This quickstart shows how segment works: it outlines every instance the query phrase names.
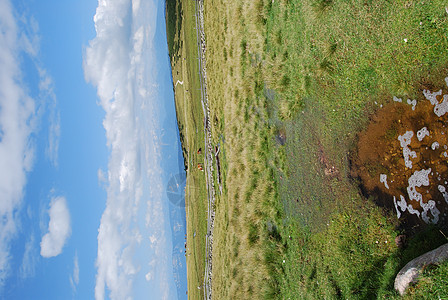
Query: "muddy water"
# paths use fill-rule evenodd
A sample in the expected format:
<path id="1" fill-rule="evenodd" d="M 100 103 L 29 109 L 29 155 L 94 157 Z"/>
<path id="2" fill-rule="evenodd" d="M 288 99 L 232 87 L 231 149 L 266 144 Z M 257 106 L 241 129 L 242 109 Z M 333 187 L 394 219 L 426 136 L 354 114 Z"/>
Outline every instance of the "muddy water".
<path id="1" fill-rule="evenodd" d="M 352 175 L 361 179 L 362 186 L 367 195 L 373 197 L 378 204 L 393 210 L 399 219 L 406 223 L 446 224 L 448 211 L 448 90 L 444 84 L 442 89 L 436 90 L 422 90 L 421 99 L 401 99 L 397 97 L 393 97 L 392 101 L 381 109 L 375 114 L 366 130 L 360 133 L 357 151 L 352 160 Z"/>

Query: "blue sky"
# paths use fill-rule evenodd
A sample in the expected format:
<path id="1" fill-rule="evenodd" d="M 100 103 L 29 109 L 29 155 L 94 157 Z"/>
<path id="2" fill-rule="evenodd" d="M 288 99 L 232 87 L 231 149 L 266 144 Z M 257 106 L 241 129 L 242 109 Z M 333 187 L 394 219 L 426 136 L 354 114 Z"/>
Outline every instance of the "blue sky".
<path id="1" fill-rule="evenodd" d="M 173 299 L 178 298 L 176 284 L 184 288 L 186 284 L 184 260 L 177 266 L 183 280 L 174 282 L 172 248 L 183 241 L 172 240 L 172 222 L 166 192 L 167 180 L 181 171 L 182 161 L 175 115 L 164 22 L 164 1 L 106 0 L 98 1 L 0 0 L 0 212 L 2 219 L 0 226 L 0 298 L 17 299 L 109 299 Z M 184 224 L 184 210 L 179 209 L 175 223 Z"/>

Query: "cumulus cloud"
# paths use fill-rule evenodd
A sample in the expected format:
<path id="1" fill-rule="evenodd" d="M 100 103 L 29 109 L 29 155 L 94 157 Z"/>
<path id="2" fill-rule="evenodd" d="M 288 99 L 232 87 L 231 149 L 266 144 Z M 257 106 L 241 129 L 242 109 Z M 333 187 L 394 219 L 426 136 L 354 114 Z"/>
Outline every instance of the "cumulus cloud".
<path id="1" fill-rule="evenodd" d="M 78 256 L 76 252 L 74 259 L 73 265 L 73 273 L 70 277 L 69 279 L 73 292 L 76 292 L 78 284 L 79 284 L 79 267 Z"/>
<path id="2" fill-rule="evenodd" d="M 50 208 L 48 212 L 50 217 L 48 228 L 48 232 L 44 235 L 40 244 L 41 248 L 41 252 L 40 253 L 42 256 L 47 258 L 56 256 L 60 254 L 65 244 L 67 239 L 71 235 L 70 218 L 70 214 L 64 197 L 56 197 L 52 199 L 50 204 Z"/>
<path id="3" fill-rule="evenodd" d="M 35 124 L 35 114 L 36 106 L 35 102 L 27 93 L 27 89 L 23 87 L 19 55 L 23 49 L 20 45 L 19 37 L 20 31 L 16 21 L 11 3 L 7 0 L 0 0 L 0 122 L 0 171 L 0 217 L 2 221 L 0 225 L 0 289 L 9 273 L 10 265 L 10 242 L 17 232 L 15 211 L 20 208 L 23 196 L 23 190 L 26 183 L 26 173 L 31 170 L 34 158 L 34 153 L 33 141 L 31 137 Z"/>
<path id="4" fill-rule="evenodd" d="M 125 0 L 113 1 L 100 1 L 94 18 L 97 35 L 85 50 L 84 65 L 85 79 L 96 86 L 100 104 L 105 111 L 103 123 L 110 152 L 107 172 L 98 172 L 99 182 L 105 182 L 107 194 L 106 207 L 101 219 L 98 236 L 97 271 L 95 293 L 96 299 L 104 299 L 108 289 L 110 299 L 123 299 L 132 298 L 133 282 L 138 273 L 142 278 L 153 279 L 152 273 L 144 274 L 133 260 L 136 249 L 143 243 L 148 244 L 148 239 L 142 239 L 142 231 L 150 227 L 156 236 L 163 236 L 162 228 L 164 228 L 163 208 L 161 204 L 164 187 L 161 177 L 160 156 L 160 144 L 156 132 L 159 112 L 156 104 L 157 88 L 155 84 L 156 73 L 156 63 L 153 45 L 157 10 L 154 3 L 150 1 L 145 2 Z M 153 242 L 158 245 L 155 250 L 161 257 L 160 261 L 165 262 L 162 242 L 167 243 L 163 237 Z M 160 271 L 156 277 L 164 282 L 168 281 L 167 274 Z M 148 198 L 159 203 L 151 206 L 150 201 L 142 202 Z M 146 212 L 142 217 L 140 212 L 146 208 Z M 167 285 L 163 286 L 164 292 L 169 289 Z M 150 182 L 149 189 L 146 182 Z"/>

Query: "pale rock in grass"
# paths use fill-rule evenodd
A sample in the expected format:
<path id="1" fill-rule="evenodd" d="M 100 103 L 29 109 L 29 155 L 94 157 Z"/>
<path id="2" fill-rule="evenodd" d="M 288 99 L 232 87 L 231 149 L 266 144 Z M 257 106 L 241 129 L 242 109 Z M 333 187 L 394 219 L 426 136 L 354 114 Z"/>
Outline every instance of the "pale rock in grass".
<path id="1" fill-rule="evenodd" d="M 418 277 L 420 273 L 418 269 L 414 267 L 408 269 L 401 274 L 400 275 L 401 272 L 398 274 L 395 280 L 394 287 L 400 294 L 400 295 L 404 295 L 405 291 L 408 287 L 410 283 L 415 282 Z"/>
<path id="2" fill-rule="evenodd" d="M 426 253 L 412 260 L 403 267 L 396 276 L 394 284 L 394 288 L 403 296 L 406 290 L 412 282 L 416 282 L 418 278 L 425 266 L 436 264 L 439 264 L 448 259 L 448 244 L 445 244 L 436 249 Z"/>
<path id="3" fill-rule="evenodd" d="M 427 128 L 428 127 L 424 127 L 422 128 L 418 131 L 417 132 L 417 137 L 419 141 L 422 141 L 425 136 L 429 136 L 429 132 Z"/>
<path id="4" fill-rule="evenodd" d="M 439 144 L 438 142 L 433 142 L 431 146 L 431 149 L 434 150 L 438 149 L 440 145 Z"/>
<path id="5" fill-rule="evenodd" d="M 409 157 L 414 158 L 418 157 L 415 151 L 411 151 L 408 146 L 411 144 L 411 140 L 414 134 L 413 131 L 406 131 L 406 133 L 398 136 L 398 140 L 400 141 L 400 144 L 403 149 L 403 155 L 405 162 L 405 166 L 411 169 L 412 169 L 412 162 Z"/>

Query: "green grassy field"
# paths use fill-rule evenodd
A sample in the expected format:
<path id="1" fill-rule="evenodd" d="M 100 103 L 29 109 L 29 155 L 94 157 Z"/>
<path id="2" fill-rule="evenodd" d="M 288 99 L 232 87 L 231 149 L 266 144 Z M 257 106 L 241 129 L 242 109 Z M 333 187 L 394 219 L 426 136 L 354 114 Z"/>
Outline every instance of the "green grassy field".
<path id="1" fill-rule="evenodd" d="M 204 172 L 198 170 L 198 164 L 204 164 L 204 155 L 196 153 L 198 149 L 204 146 L 203 116 L 200 98 L 200 89 L 198 73 L 196 34 L 194 30 L 194 3 L 190 1 L 167 1 L 167 32 L 173 78 L 175 95 L 177 116 L 187 174 L 186 195 L 187 232 L 187 270 L 189 299 L 203 299 L 203 292 L 202 287 L 204 279 L 205 261 L 205 237 L 207 229 L 207 206 L 205 178 Z M 179 80 L 183 84 L 177 83 Z"/>
<path id="2" fill-rule="evenodd" d="M 205 2 L 205 27 L 207 42 L 207 66 L 209 98 L 215 144 L 220 143 L 223 185 L 223 196 L 217 199 L 213 259 L 213 297 L 217 299 L 283 299 L 346 298 L 351 299 L 394 298 L 393 281 L 398 270 L 411 259 L 445 242 L 445 228 L 427 227 L 416 229 L 402 227 L 393 210 L 376 204 L 374 195 L 367 200 L 360 191 L 359 180 L 351 177 L 351 160 L 356 153 L 357 134 L 368 125 L 371 114 L 391 102 L 393 96 L 423 100 L 421 86 L 443 87 L 443 77 L 448 76 L 448 15 L 445 9 L 446 1 L 379 1 L 279 0 L 233 1 L 211 0 Z M 203 144 L 202 113 L 195 101 L 189 102 L 176 90 L 179 123 L 186 128 L 187 155 L 195 155 L 195 147 Z M 188 79 L 193 83 L 197 65 L 193 62 L 195 42 L 191 20 L 193 13 L 182 10 L 184 32 L 182 56 L 173 63 L 173 76 L 183 57 L 187 59 L 182 72 L 190 72 Z M 394 241 L 396 236 L 404 232 L 409 236 L 407 247 L 398 248 Z M 205 224 L 205 215 L 188 218 L 190 224 Z M 188 260 L 189 294 L 192 288 L 192 262 Z M 197 172 L 191 171 L 188 176 L 202 180 Z M 198 247 L 197 258 L 204 254 Z M 193 300 L 200 294 L 190 295 Z M 182 5 L 191 5 L 189 0 Z M 410 293 L 419 293 L 417 288 Z"/>

